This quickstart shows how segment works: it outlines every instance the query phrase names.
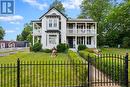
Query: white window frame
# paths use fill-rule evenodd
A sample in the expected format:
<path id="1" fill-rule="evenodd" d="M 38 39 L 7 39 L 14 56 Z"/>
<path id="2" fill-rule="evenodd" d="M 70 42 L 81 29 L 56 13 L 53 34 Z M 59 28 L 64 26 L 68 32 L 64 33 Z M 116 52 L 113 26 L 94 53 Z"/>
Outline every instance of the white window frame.
<path id="1" fill-rule="evenodd" d="M 48 21 L 48 27 L 51 28 L 53 27 L 53 21 L 54 20 L 50 19 Z M 50 25 L 51 25 L 51 26 L 50 27 Z"/>
<path id="2" fill-rule="evenodd" d="M 53 27 L 56 28 L 58 27 L 58 21 L 59 20 L 55 19 L 53 21 Z"/>
<path id="3" fill-rule="evenodd" d="M 59 30 L 59 22 L 58 18 L 48 18 L 47 25 L 48 25 L 48 29 Z M 50 25 L 51 25 L 51 26 L 50 27 Z"/>
<path id="4" fill-rule="evenodd" d="M 57 44 L 57 35 L 49 35 L 49 44 L 53 45 Z"/>

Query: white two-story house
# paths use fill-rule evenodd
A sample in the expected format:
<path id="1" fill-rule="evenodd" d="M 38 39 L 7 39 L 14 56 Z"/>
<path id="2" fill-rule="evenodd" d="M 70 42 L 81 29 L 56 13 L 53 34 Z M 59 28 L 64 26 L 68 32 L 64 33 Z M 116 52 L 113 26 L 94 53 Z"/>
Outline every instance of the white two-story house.
<path id="1" fill-rule="evenodd" d="M 37 20 L 32 21 L 33 25 L 33 44 L 37 43 L 35 42 L 40 42 L 42 44 L 42 48 L 45 49 L 50 49 L 57 46 L 60 43 L 64 43 L 68 44 L 70 48 L 77 48 L 79 44 L 83 44 L 87 46 L 89 48 L 96 48 L 97 46 L 97 22 L 96 22 L 91 19 L 70 19 L 66 17 L 66 16 L 56 9 L 54 8 L 52 8 L 49 10 Z"/>

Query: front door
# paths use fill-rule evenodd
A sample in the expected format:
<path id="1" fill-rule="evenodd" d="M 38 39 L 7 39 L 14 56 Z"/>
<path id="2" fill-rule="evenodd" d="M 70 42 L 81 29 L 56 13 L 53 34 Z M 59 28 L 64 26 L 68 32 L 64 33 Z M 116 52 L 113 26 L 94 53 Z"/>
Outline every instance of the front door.
<path id="1" fill-rule="evenodd" d="M 68 43 L 70 48 L 73 48 L 73 37 L 69 37 L 68 39 Z"/>

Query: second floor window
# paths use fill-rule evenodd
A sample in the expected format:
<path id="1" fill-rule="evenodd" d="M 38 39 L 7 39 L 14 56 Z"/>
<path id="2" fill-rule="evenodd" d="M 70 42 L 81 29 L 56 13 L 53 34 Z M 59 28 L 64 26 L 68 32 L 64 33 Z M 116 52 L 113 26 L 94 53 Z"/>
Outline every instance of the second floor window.
<path id="1" fill-rule="evenodd" d="M 49 28 L 53 27 L 52 26 L 52 20 L 49 20 Z"/>
<path id="2" fill-rule="evenodd" d="M 47 22 L 48 28 L 52 29 L 53 28 L 58 28 L 58 19 L 54 19 L 56 18 L 52 19 L 49 19 Z"/>
<path id="3" fill-rule="evenodd" d="M 54 19 L 54 27 L 57 27 L 57 21 L 58 20 Z"/>

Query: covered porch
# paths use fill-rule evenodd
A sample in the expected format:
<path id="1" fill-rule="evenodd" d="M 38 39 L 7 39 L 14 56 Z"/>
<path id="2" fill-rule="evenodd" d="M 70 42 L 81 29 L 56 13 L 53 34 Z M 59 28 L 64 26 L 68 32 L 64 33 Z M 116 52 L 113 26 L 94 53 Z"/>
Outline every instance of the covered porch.
<path id="1" fill-rule="evenodd" d="M 78 45 L 82 44 L 87 46 L 89 48 L 96 48 L 97 47 L 96 44 L 96 36 L 68 36 L 67 39 L 67 44 L 68 44 L 70 48 L 76 48 L 77 50 L 78 46 Z"/>

